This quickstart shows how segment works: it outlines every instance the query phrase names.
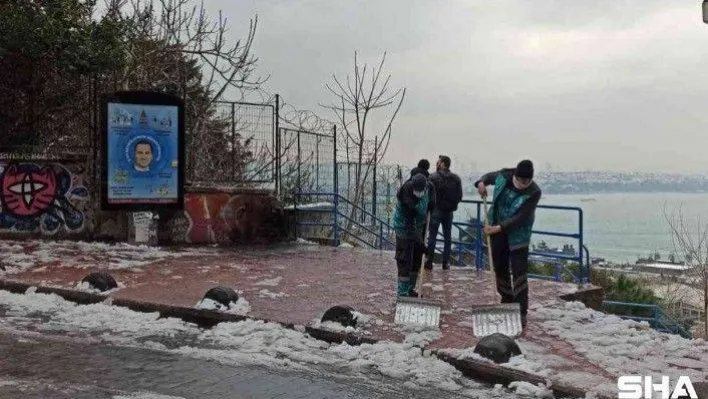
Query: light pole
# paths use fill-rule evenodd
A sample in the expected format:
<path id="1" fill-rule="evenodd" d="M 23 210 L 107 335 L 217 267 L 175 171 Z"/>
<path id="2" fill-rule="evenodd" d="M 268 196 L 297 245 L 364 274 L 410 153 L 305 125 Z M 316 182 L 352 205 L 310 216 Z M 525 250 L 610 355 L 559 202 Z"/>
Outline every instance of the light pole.
<path id="1" fill-rule="evenodd" d="M 703 22 L 707 24 L 708 24 L 708 0 L 703 0 L 702 5 L 702 12 Z"/>

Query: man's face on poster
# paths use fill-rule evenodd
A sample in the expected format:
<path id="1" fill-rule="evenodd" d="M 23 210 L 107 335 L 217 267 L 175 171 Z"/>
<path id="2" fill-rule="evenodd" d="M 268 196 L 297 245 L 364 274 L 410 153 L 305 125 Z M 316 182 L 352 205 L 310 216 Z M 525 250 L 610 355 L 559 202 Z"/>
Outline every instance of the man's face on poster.
<path id="1" fill-rule="evenodd" d="M 153 157 L 152 148 L 150 144 L 144 143 L 138 143 L 135 147 L 135 163 L 138 167 L 143 169 L 147 169 L 152 161 Z"/>

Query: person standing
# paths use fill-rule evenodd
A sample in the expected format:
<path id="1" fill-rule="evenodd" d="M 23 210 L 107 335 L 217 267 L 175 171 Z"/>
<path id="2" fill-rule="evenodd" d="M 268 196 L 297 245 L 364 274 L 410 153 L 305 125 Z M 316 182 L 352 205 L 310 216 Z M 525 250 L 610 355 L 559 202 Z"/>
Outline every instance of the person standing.
<path id="1" fill-rule="evenodd" d="M 416 247 L 423 245 L 423 231 L 428 205 L 427 180 L 423 174 L 418 173 L 402 185 L 397 194 L 397 201 L 393 219 L 393 225 L 396 236 L 396 244 L 395 257 L 398 271 L 397 292 L 398 296 L 416 296 L 413 290 L 417 279 L 418 272 L 414 266 L 414 260 Z"/>
<path id="2" fill-rule="evenodd" d="M 411 178 L 417 174 L 421 174 L 426 177 L 426 194 L 428 201 L 425 217 L 417 221 L 423 225 L 421 227 L 423 240 L 417 242 L 414 249 L 412 263 L 413 261 L 413 276 L 412 280 L 414 288 L 420 272 L 421 267 L 423 263 L 423 258 L 427 251 L 427 246 L 425 242 L 426 231 L 428 230 L 428 225 L 436 203 L 435 188 L 430 179 L 427 170 L 421 168 L 423 160 L 417 165 L 420 165 L 411 170 Z M 414 296 L 417 296 L 418 293 L 414 291 Z"/>
<path id="3" fill-rule="evenodd" d="M 449 269 L 449 260 L 451 252 L 451 244 L 452 226 L 454 213 L 462 199 L 462 185 L 460 177 L 456 174 L 450 171 L 451 160 L 448 156 L 440 155 L 436 165 L 436 171 L 430 176 L 430 180 L 434 187 L 436 199 L 434 208 L 430 218 L 429 233 L 427 245 L 425 268 L 429 270 L 433 269 L 433 260 L 437 239 L 438 230 L 441 224 L 443 231 L 444 247 L 442 257 L 442 266 L 443 270 Z"/>
<path id="4" fill-rule="evenodd" d="M 484 226 L 484 233 L 491 236 L 492 255 L 497 289 L 502 298 L 502 303 L 519 302 L 523 326 L 525 329 L 528 310 L 528 268 L 529 248 L 535 216 L 535 211 L 542 194 L 541 189 L 533 180 L 534 166 L 530 160 L 523 160 L 514 168 L 507 168 L 486 174 L 474 183 L 481 197 L 487 198 L 487 185 L 495 185 L 492 207 L 489 212 L 489 226 Z"/>

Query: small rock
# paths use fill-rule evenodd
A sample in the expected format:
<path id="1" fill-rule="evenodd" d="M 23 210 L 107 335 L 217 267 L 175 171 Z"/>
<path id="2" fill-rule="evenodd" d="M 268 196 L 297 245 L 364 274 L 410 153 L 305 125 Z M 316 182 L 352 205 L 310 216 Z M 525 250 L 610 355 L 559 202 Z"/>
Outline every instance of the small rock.
<path id="1" fill-rule="evenodd" d="M 113 289 L 118 288 L 117 282 L 108 272 L 104 271 L 100 271 L 91 273 L 82 279 L 82 283 L 84 282 L 89 284 L 93 288 L 98 290 L 101 292 L 105 292 Z"/>
<path id="2" fill-rule="evenodd" d="M 222 305 L 228 309 L 231 302 L 236 303 L 240 297 L 238 295 L 231 287 L 218 286 L 217 287 L 211 288 L 204 296 L 205 299 L 210 299 Z"/>
<path id="3" fill-rule="evenodd" d="M 356 327 L 357 319 L 354 315 L 353 308 L 345 305 L 340 306 L 334 306 L 327 310 L 322 317 L 320 322 L 325 322 L 329 321 L 338 323 L 345 327 Z"/>
<path id="4" fill-rule="evenodd" d="M 482 338 L 474 349 L 474 353 L 491 360 L 497 364 L 506 363 L 510 360 L 511 357 L 521 355 L 521 351 L 519 347 L 513 339 L 501 333 L 496 333 Z"/>

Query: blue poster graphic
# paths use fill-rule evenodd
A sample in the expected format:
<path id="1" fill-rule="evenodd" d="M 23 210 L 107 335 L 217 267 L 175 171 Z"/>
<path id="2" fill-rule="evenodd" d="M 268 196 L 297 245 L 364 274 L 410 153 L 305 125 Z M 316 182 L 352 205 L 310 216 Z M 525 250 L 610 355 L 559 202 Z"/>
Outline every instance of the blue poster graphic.
<path id="1" fill-rule="evenodd" d="M 108 119 L 107 140 L 108 152 L 107 156 L 108 172 L 108 202 L 115 204 L 170 204 L 178 202 L 178 106 L 113 103 L 108 102 Z"/>

